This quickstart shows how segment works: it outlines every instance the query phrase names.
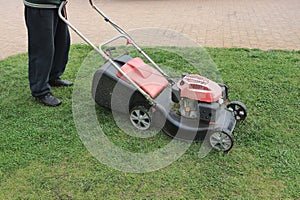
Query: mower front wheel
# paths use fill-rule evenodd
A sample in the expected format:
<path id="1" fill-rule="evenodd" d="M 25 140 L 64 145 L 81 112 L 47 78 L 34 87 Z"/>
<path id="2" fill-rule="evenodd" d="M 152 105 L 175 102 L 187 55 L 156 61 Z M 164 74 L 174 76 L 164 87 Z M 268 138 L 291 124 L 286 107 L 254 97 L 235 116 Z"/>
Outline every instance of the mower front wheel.
<path id="1" fill-rule="evenodd" d="M 219 151 L 227 152 L 233 147 L 234 141 L 233 136 L 230 135 L 222 131 L 219 131 L 212 133 L 209 138 L 210 143 L 211 147 Z"/>
<path id="2" fill-rule="evenodd" d="M 130 111 L 130 120 L 133 126 L 139 130 L 146 130 L 150 128 L 152 120 L 151 119 L 151 115 L 148 109 L 143 106 L 134 106 Z"/>
<path id="3" fill-rule="evenodd" d="M 246 119 L 248 113 L 247 110 L 246 105 L 241 102 L 237 101 L 234 101 L 230 102 L 227 106 L 228 110 L 229 110 L 233 112 L 235 117 L 237 121 L 241 121 Z"/>

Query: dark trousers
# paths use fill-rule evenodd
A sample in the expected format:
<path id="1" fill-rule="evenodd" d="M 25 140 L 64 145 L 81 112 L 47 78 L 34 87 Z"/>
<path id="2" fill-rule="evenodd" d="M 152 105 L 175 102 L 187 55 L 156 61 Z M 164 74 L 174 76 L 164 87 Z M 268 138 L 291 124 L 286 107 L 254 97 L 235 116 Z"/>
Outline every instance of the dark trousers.
<path id="1" fill-rule="evenodd" d="M 49 93 L 51 88 L 48 82 L 55 80 L 64 73 L 68 59 L 68 55 L 70 47 L 70 37 L 68 27 L 58 16 L 58 9 L 47 9 L 33 8 L 25 6 L 25 19 L 28 32 L 28 48 L 29 66 L 28 75 L 31 93 L 35 97 Z"/>

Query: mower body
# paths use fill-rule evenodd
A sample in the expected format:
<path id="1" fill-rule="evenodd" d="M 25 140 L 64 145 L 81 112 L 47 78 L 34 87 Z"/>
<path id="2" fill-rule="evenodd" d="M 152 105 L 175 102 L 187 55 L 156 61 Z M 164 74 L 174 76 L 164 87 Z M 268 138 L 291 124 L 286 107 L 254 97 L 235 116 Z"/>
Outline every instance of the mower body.
<path id="1" fill-rule="evenodd" d="M 93 81 L 92 92 L 95 102 L 101 106 L 122 113 L 128 113 L 135 107 L 143 107 L 151 112 L 152 122 L 164 122 L 162 130 L 172 137 L 183 140 L 202 140 L 207 134 L 211 134 L 217 132 L 222 132 L 227 134 L 231 138 L 233 138 L 233 133 L 236 123 L 236 119 L 232 111 L 228 110 L 226 106 L 228 99 L 228 90 L 226 86 L 197 75 L 188 75 L 184 76 L 169 88 L 167 80 L 161 76 L 157 78 L 138 80 L 139 78 L 148 76 L 137 69 L 132 77 L 130 73 L 131 68 L 126 65 L 135 65 L 134 62 L 141 62 L 135 58 L 132 58 L 128 55 L 123 55 L 113 60 L 117 65 L 137 82 L 142 82 L 141 86 L 158 103 L 153 110 L 153 107 L 142 94 L 125 79 L 120 74 L 117 69 L 112 66 L 110 62 L 107 62 L 95 72 Z M 142 63 L 137 63 L 136 67 L 144 68 L 146 64 Z M 170 108 L 176 104 L 178 108 L 176 111 Z M 151 73 L 157 75 L 157 71 Z M 149 71 L 149 67 L 148 69 L 143 71 Z"/>

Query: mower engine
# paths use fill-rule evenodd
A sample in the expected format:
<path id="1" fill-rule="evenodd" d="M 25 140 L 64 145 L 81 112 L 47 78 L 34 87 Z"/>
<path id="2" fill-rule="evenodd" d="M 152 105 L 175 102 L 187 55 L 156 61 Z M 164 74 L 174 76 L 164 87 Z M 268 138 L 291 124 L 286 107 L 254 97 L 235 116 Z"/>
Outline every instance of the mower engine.
<path id="1" fill-rule="evenodd" d="M 177 90 L 177 94 L 180 107 L 180 112 L 181 116 L 188 118 L 199 118 L 205 121 L 210 121 L 215 119 L 215 111 L 220 105 L 224 103 L 224 97 L 226 98 L 225 92 L 226 93 L 225 89 L 222 89 L 220 85 L 206 78 L 199 75 L 184 75 L 182 79 L 178 82 L 176 86 Z"/>
<path id="2" fill-rule="evenodd" d="M 227 85 L 219 84 L 199 75 L 192 75 L 184 74 L 180 80 L 172 86 L 172 101 L 180 107 L 179 110 L 180 117 L 175 113 L 171 112 L 167 117 L 166 123 L 163 129 L 169 135 L 179 139 L 188 140 L 203 140 L 208 133 L 209 141 L 212 147 L 218 150 L 226 152 L 230 150 L 233 144 L 233 133 L 237 120 L 244 120 L 247 114 L 246 109 L 242 103 L 236 101 L 228 103 L 228 90 Z"/>

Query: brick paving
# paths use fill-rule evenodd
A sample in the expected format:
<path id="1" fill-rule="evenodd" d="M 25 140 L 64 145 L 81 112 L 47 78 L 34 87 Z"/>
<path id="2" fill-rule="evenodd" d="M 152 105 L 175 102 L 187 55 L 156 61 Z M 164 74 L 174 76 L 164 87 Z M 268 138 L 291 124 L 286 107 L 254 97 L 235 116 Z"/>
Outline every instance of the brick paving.
<path id="1" fill-rule="evenodd" d="M 238 47 L 268 49 L 300 49 L 300 0 L 224 0 L 220 1 L 214 0 L 93 0 L 111 19 L 127 30 L 154 27 L 163 30 L 167 29 L 176 31 L 196 42 L 201 46 L 214 47 Z M 0 54 L 0 59 L 4 58 L 8 56 L 27 51 L 27 35 L 23 15 L 24 6 L 21 0 L 8 1 L 2 2 L 0 9 L 1 16 L 0 20 L 1 34 L 0 41 L 1 45 Z M 68 6 L 69 18 L 89 39 L 96 44 L 106 40 L 116 34 L 115 30 L 109 26 L 94 12 L 89 5 L 88 0 L 71 0 Z M 72 43 L 82 43 L 81 39 L 72 32 Z M 145 36 L 143 40 L 148 40 Z"/>

